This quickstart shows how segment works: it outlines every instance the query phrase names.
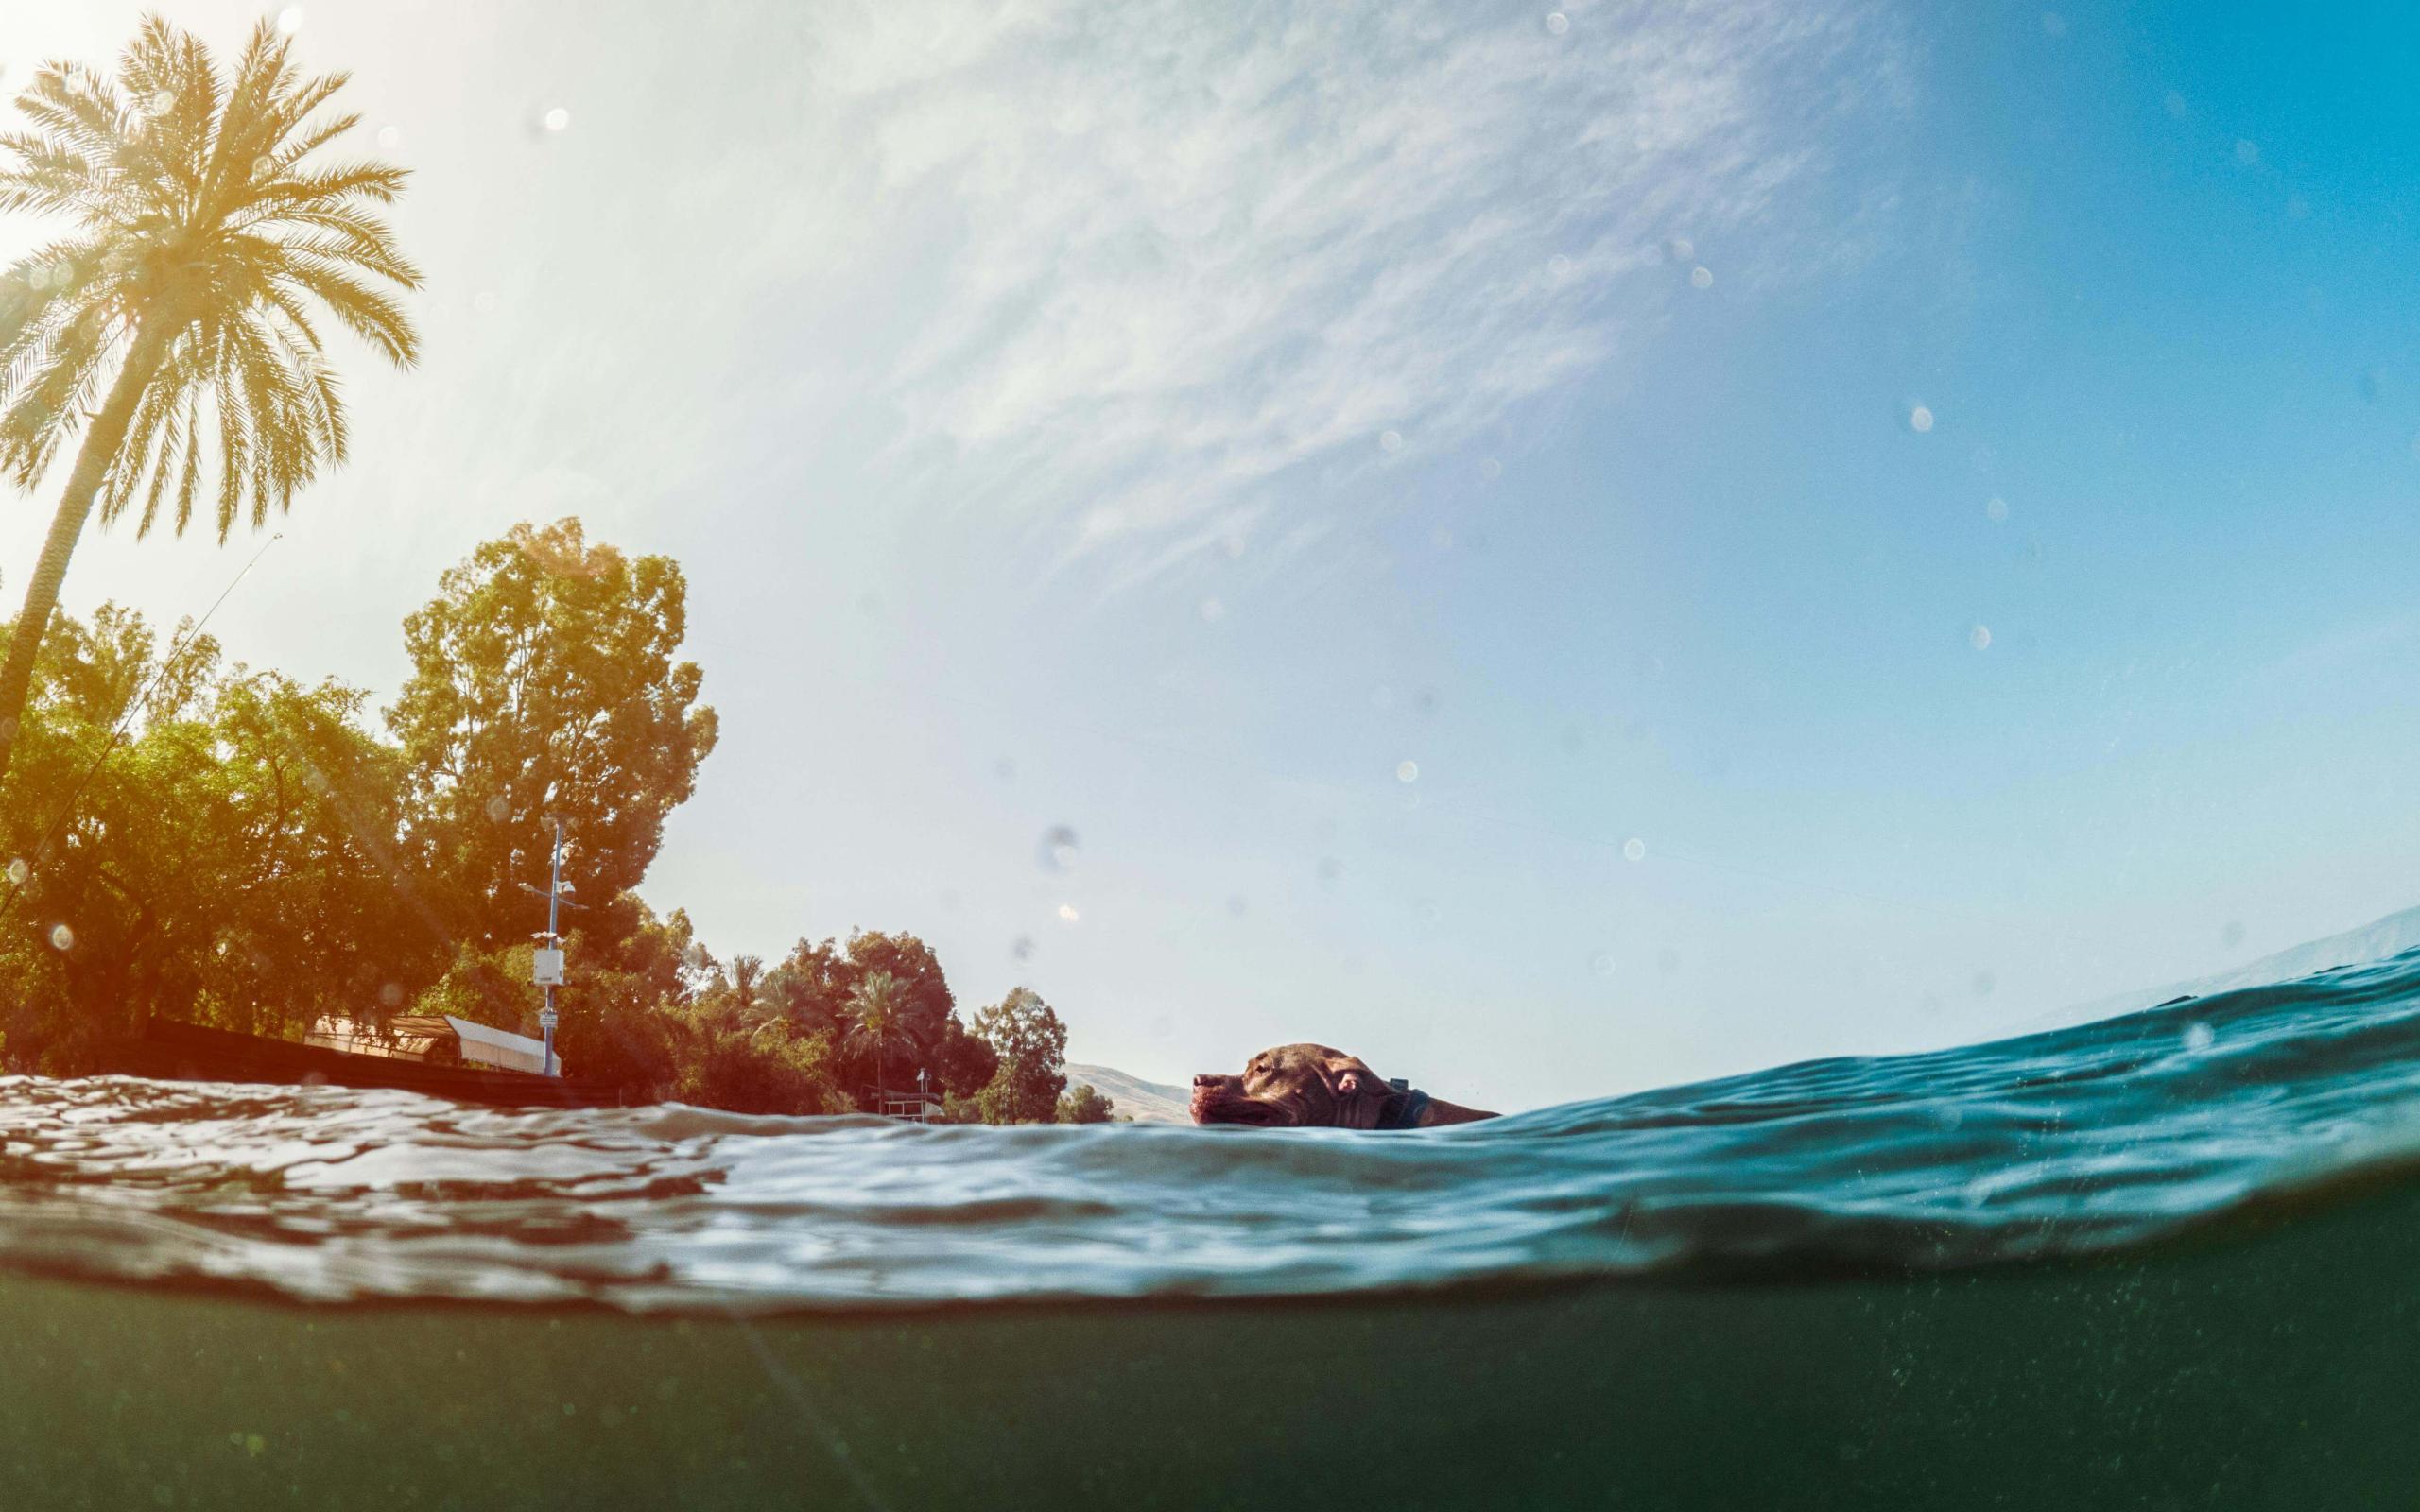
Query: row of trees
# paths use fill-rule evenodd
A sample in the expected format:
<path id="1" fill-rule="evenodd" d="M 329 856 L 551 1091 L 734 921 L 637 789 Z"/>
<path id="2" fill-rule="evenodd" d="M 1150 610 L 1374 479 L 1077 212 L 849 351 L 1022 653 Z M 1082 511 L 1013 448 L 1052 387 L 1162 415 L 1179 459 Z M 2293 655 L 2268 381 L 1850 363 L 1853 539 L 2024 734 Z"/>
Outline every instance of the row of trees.
<path id="1" fill-rule="evenodd" d="M 0 809 L 0 1055 L 18 1067 L 74 1072 L 149 1013 L 257 1033 L 300 1036 L 322 1013 L 365 1020 L 436 1011 L 526 1033 L 534 1028 L 530 882 L 547 875 L 548 815 L 566 821 L 564 876 L 584 906 L 567 915 L 570 967 L 559 1042 L 572 1071 L 639 1100 L 667 1096 L 738 1110 L 804 1113 L 878 1108 L 882 1093 L 925 1086 L 955 1118 L 998 1123 L 1049 1121 L 1061 1113 L 1066 1029 L 1047 1004 L 1025 988 L 963 1019 L 934 952 L 916 936 L 868 931 L 797 945 L 779 961 L 715 958 L 680 910 L 661 918 L 634 891 L 719 733 L 696 665 L 677 658 L 685 627 L 685 581 L 676 562 L 590 544 L 577 520 L 481 544 L 405 625 L 412 674 L 375 734 L 366 693 L 332 680 L 314 685 L 229 661 L 212 638 L 182 628 L 165 644 L 136 614 L 105 607 L 88 623 L 60 618 L 43 642 Z M 1069 1118 L 1107 1117 L 1097 1097 L 1065 1097 Z"/>
<path id="2" fill-rule="evenodd" d="M 72 63 L 43 64 L 17 98 L 18 128 L 0 133 L 0 212 L 47 218 L 59 235 L 0 274 L 0 476 L 29 491 L 73 458 L 0 664 L 0 838 L 10 857 L 0 914 L 0 1053 L 12 1064 L 75 1070 L 145 1012 L 291 1034 L 323 1010 L 373 1018 L 420 1007 L 519 1028 L 530 1005 L 522 882 L 536 875 L 543 814 L 571 820 L 580 897 L 566 1058 L 637 1096 L 675 1093 L 723 1106 L 812 1112 L 876 1101 L 893 1074 L 940 1086 L 955 1112 L 1004 1121 L 1052 1116 L 1063 1082 L 1063 1029 L 1045 1004 L 1022 991 L 963 1024 L 931 953 L 911 936 L 867 934 L 799 948 L 771 969 L 744 956 L 723 969 L 696 943 L 683 914 L 658 919 L 633 893 L 717 732 L 693 664 L 678 662 L 684 586 L 675 563 L 587 547 L 575 522 L 483 545 L 405 626 L 415 674 L 375 735 L 362 691 L 230 664 L 208 638 L 181 631 L 164 648 L 138 616 L 105 608 L 85 625 L 53 615 L 74 551 L 93 515 L 182 533 L 199 514 L 223 540 L 245 519 L 256 528 L 347 452 L 348 416 L 322 328 L 346 330 L 384 361 L 409 368 L 419 337 L 398 298 L 422 283 L 384 217 L 408 175 L 370 156 L 331 157 L 360 121 L 340 103 L 347 78 L 296 68 L 289 39 L 263 21 L 225 68 L 196 36 L 151 15 L 110 73 Z M 1101 1115 L 1105 1103 L 1078 1096 L 1069 1116 Z"/>

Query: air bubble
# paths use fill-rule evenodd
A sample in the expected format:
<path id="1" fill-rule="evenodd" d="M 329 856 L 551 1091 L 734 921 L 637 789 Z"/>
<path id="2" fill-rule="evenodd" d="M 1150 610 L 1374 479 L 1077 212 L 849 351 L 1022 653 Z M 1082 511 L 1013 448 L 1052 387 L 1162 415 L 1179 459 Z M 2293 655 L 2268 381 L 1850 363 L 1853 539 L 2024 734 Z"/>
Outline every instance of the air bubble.
<path id="1" fill-rule="evenodd" d="M 1382 432 L 1378 439 L 1378 443 L 1382 451 L 1391 455 L 1401 452 L 1405 439 L 1397 430 L 1389 429 Z"/>
<path id="2" fill-rule="evenodd" d="M 1912 406 L 1909 414 L 1908 422 L 1910 429 L 1919 434 L 1928 433 L 1934 426 L 1934 413 L 1926 405 L 1919 404 Z"/>
<path id="3" fill-rule="evenodd" d="M 1622 852 L 1626 860 L 1634 863 L 1643 861 L 1647 854 L 1647 844 L 1642 838 L 1634 836 L 1626 840 L 1622 848 Z"/>
<path id="4" fill-rule="evenodd" d="M 1567 15 L 1561 11 L 1549 12 L 1545 19 L 1546 29 L 1552 35 L 1560 36 L 1567 33 L 1570 24 Z"/>
<path id="5" fill-rule="evenodd" d="M 1395 769 L 1395 776 L 1398 782 L 1405 784 L 1409 784 L 1417 782 L 1420 772 L 1417 763 L 1409 760 L 1406 760 L 1399 763 Z"/>
<path id="6" fill-rule="evenodd" d="M 1714 276 L 1710 268 L 1703 266 L 1694 266 L 1689 275 L 1689 282 L 1694 288 L 1701 290 L 1708 289 L 1713 285 Z"/>
<path id="7" fill-rule="evenodd" d="M 276 28 L 282 35 L 292 36 L 302 28 L 305 18 L 303 8 L 300 6 L 290 6 L 281 9 L 276 18 Z"/>
<path id="8" fill-rule="evenodd" d="M 49 942 L 55 950 L 64 953 L 72 949 L 75 942 L 75 934 L 71 927 L 62 921 L 54 925 L 49 934 Z"/>
<path id="9" fill-rule="evenodd" d="M 570 116 L 567 109 L 558 106 L 547 111 L 544 117 L 544 124 L 546 131 L 559 133 L 565 130 L 570 123 Z"/>

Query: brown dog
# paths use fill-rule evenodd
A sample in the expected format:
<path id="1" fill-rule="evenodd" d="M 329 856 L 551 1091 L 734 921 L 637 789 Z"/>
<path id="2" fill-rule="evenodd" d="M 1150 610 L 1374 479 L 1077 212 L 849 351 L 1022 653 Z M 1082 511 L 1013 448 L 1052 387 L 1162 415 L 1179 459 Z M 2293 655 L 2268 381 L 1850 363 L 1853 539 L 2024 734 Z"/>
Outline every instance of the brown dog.
<path id="1" fill-rule="evenodd" d="M 1337 1127 L 1368 1130 L 1426 1127 L 1495 1118 L 1496 1114 L 1436 1099 L 1399 1081 L 1382 1079 L 1359 1058 L 1319 1044 L 1299 1043 L 1272 1048 L 1252 1057 L 1241 1076 L 1204 1073 L 1195 1077 L 1190 1109 L 1197 1124 L 1236 1124 L 1273 1127 Z"/>

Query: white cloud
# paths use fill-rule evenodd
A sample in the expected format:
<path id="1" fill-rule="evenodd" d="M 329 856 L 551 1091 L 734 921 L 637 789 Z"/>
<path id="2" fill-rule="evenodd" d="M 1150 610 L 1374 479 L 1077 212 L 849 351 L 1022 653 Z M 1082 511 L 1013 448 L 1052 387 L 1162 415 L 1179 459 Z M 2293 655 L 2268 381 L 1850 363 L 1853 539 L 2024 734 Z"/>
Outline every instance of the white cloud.
<path id="1" fill-rule="evenodd" d="M 1433 455 L 1468 438 L 1522 401 L 1599 369 L 1659 318 L 1690 267 L 1669 264 L 1664 245 L 1683 236 L 1725 271 L 1791 261 L 1818 228 L 1784 223 L 1784 191 L 1824 169 L 1826 129 L 1852 101 L 1892 89 L 1893 50 L 1859 12 L 1806 4 L 1574 6 L 1560 35 L 1532 14 L 1448 4 L 878 6 L 818 23 L 811 73 L 833 145 L 873 160 L 849 180 L 874 233 L 853 239 L 851 262 L 915 260 L 915 319 L 870 379 L 900 419 L 891 455 L 902 471 L 967 496 L 1064 519 L 1078 545 L 1116 543 L 1163 567 L 1255 524 L 1276 535 L 1295 527 L 1281 509 L 1266 520 L 1270 482 L 1298 469 L 1377 466 L 1384 431 L 1405 438 L 1388 461 Z"/>

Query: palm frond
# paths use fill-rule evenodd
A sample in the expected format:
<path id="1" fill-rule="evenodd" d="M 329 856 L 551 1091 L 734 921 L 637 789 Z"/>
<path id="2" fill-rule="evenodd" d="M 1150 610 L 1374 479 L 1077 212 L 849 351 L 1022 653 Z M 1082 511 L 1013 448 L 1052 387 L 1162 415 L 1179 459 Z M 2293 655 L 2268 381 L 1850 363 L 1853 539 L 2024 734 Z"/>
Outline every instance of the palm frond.
<path id="1" fill-rule="evenodd" d="M 348 75 L 305 76 L 293 63 L 289 43 L 264 20 L 226 68 L 192 35 L 155 14 L 144 19 L 118 61 L 114 79 L 70 63 L 45 65 L 18 97 L 19 128 L 0 133 L 0 210 L 64 217 L 83 232 L 0 272 L 0 474 L 31 488 L 90 418 L 94 401 L 134 352 L 148 366 L 130 396 L 127 433 L 102 476 L 96 503 L 106 524 L 132 511 L 144 535 L 166 515 L 181 534 L 208 489 L 222 540 L 245 517 L 258 526 L 350 450 L 342 389 L 322 337 L 321 322 L 332 318 L 400 368 L 416 362 L 420 337 L 394 294 L 422 284 L 376 208 L 394 201 L 406 180 L 405 169 L 372 159 L 322 161 L 361 121 L 338 103 Z"/>

